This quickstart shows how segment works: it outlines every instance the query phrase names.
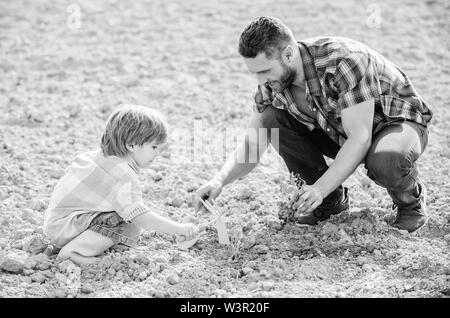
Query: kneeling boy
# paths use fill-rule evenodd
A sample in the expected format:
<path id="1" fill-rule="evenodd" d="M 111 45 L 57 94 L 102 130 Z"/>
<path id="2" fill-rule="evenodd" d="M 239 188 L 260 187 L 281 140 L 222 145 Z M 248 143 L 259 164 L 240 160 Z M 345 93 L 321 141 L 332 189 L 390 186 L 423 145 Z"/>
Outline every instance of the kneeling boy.
<path id="1" fill-rule="evenodd" d="M 44 232 L 50 239 L 53 245 L 60 248 L 59 257 L 72 259 L 75 263 L 95 263 L 95 256 L 99 255 L 114 245 L 121 244 L 128 246 L 135 245 L 141 229 L 156 231 L 183 236 L 187 240 L 194 238 L 197 231 L 193 224 L 183 224 L 172 221 L 156 213 L 154 208 L 149 207 L 143 203 L 141 190 L 138 179 L 139 170 L 148 167 L 158 153 L 158 149 L 167 139 L 167 125 L 159 113 L 143 106 L 127 105 L 114 112 L 109 118 L 101 140 L 101 150 L 81 154 L 77 157 L 54 189 L 44 220 Z"/>

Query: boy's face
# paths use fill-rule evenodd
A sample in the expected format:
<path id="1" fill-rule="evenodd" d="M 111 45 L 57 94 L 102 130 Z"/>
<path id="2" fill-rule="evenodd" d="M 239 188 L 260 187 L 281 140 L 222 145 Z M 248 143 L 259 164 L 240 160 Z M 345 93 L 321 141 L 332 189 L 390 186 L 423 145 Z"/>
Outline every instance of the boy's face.
<path id="1" fill-rule="evenodd" d="M 130 154 L 135 161 L 139 166 L 141 168 L 147 168 L 157 155 L 158 155 L 161 145 L 154 141 L 148 143 L 146 143 L 141 146 L 137 145 L 129 146 Z"/>

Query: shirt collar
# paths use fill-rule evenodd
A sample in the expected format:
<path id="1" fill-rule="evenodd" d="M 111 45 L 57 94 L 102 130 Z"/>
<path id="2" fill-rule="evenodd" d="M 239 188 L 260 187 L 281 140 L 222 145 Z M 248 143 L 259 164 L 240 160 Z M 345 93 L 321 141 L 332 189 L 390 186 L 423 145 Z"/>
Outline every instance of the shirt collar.
<path id="1" fill-rule="evenodd" d="M 128 164 L 133 170 L 137 174 L 139 174 L 140 170 L 140 169 L 136 161 L 130 156 L 129 157 Z"/>
<path id="2" fill-rule="evenodd" d="M 320 83 L 317 74 L 315 67 L 314 61 L 308 49 L 305 44 L 299 41 L 298 44 L 299 49 L 303 66 L 306 84 L 306 95 L 308 99 L 308 95 L 322 96 Z M 278 93 L 274 95 L 275 99 L 278 99 L 281 103 L 285 104 L 286 100 L 285 96 L 290 96 L 290 93 L 288 87 L 282 92 Z"/>
<path id="3" fill-rule="evenodd" d="M 306 45 L 299 41 L 298 44 L 299 49 L 303 65 L 307 90 L 312 95 L 321 96 L 321 86 L 317 74 L 313 58 L 310 53 Z"/>

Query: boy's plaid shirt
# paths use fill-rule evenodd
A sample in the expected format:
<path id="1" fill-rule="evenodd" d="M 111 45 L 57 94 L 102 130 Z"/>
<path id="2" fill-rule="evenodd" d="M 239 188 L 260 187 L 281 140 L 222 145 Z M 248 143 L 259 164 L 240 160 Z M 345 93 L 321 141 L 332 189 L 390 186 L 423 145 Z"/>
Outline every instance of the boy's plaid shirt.
<path id="1" fill-rule="evenodd" d="M 138 178 L 137 168 L 121 158 L 113 156 L 104 156 L 101 150 L 78 155 L 67 172 L 57 184 L 52 194 L 49 206 L 45 213 L 44 224 L 44 231 L 57 246 L 61 246 L 88 228 L 91 221 L 100 213 L 114 211 L 127 222 L 131 222 L 133 218 L 148 211 L 147 207 L 143 204 L 142 193 Z"/>
<path id="2" fill-rule="evenodd" d="M 271 103 L 273 107 L 286 110 L 310 130 L 321 127 L 333 141 L 342 146 L 347 137 L 342 127 L 341 118 L 341 110 L 374 98 L 375 102 L 375 112 L 373 126 L 373 135 L 381 130 L 387 122 L 409 120 L 427 126 L 432 117 L 432 113 L 413 86 L 409 78 L 394 64 L 362 43 L 342 37 L 332 37 L 328 38 L 316 38 L 298 42 L 304 70 L 306 83 L 306 98 L 310 109 L 316 113 L 316 118 L 311 118 L 300 111 L 288 89 L 274 95 Z M 261 113 L 266 106 L 257 104 L 255 100 L 254 109 Z M 254 95 L 254 99 L 262 98 L 261 92 L 257 89 Z"/>

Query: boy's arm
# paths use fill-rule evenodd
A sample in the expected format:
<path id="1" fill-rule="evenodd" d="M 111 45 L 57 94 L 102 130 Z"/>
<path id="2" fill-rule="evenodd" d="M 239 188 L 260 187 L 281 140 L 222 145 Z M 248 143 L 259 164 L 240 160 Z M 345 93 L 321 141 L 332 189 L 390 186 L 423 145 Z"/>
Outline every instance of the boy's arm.
<path id="1" fill-rule="evenodd" d="M 190 238 L 195 234 L 195 228 L 193 224 L 185 224 L 176 222 L 162 216 L 155 212 L 156 209 L 150 208 L 142 202 L 142 192 L 139 183 L 134 181 L 132 182 L 125 182 L 118 187 L 115 205 L 115 210 L 124 220 L 132 223 L 142 229 L 149 231 L 156 231 L 165 233 L 178 235 Z"/>
<path id="2" fill-rule="evenodd" d="M 139 215 L 132 219 L 132 223 L 137 226 L 145 230 L 150 231 L 156 231 L 165 233 L 170 234 L 184 235 L 184 228 L 187 224 L 182 224 L 171 220 L 160 215 L 154 212 L 147 208 L 147 212 Z"/>

